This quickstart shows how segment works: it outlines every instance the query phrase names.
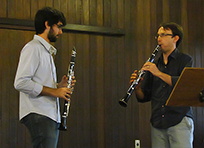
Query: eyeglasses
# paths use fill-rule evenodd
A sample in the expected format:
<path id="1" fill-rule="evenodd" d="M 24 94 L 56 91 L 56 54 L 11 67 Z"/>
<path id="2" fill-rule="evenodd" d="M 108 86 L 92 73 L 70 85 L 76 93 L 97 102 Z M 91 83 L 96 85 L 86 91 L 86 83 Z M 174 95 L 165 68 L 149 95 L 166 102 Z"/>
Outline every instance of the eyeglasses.
<path id="1" fill-rule="evenodd" d="M 61 24 L 56 24 L 56 26 L 60 29 L 62 29 L 63 25 Z"/>
<path id="2" fill-rule="evenodd" d="M 155 37 L 155 39 L 158 39 L 159 35 L 161 37 L 169 36 L 173 36 L 173 34 L 167 34 L 161 33 L 163 34 L 157 34 Z"/>

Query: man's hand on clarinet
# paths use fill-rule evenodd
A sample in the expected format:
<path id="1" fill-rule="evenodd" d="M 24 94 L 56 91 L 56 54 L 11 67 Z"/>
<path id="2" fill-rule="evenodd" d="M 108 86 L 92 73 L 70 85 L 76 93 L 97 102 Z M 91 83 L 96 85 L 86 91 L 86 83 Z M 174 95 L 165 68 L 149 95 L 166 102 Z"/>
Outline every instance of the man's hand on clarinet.
<path id="1" fill-rule="evenodd" d="M 55 89 L 55 97 L 63 98 L 64 99 L 68 101 L 69 101 L 69 100 L 71 97 L 71 93 L 72 93 L 71 89 L 66 87 L 61 87 L 63 88 L 59 88 Z"/>
<path id="2" fill-rule="evenodd" d="M 143 65 L 142 70 L 151 72 L 153 75 L 158 77 L 161 73 L 157 67 L 155 63 L 147 62 Z"/>
<path id="3" fill-rule="evenodd" d="M 76 83 L 76 81 L 75 76 L 72 76 L 71 87 L 71 91 L 73 92 L 74 91 L 74 87 Z"/>
<path id="4" fill-rule="evenodd" d="M 130 86 L 132 84 L 135 79 L 137 79 L 138 76 L 137 71 L 136 69 L 131 75 L 130 80 Z M 143 79 L 142 77 L 138 84 L 135 88 L 136 89 L 140 87 L 141 83 L 141 82 Z"/>
<path id="5" fill-rule="evenodd" d="M 60 84 L 59 82 L 57 86 L 58 88 L 67 87 L 68 78 L 65 74 L 62 78 Z"/>
<path id="6" fill-rule="evenodd" d="M 58 83 L 57 88 L 66 87 L 67 87 L 68 78 L 65 74 L 62 78 L 60 83 Z M 73 90 L 76 82 L 75 76 L 72 76 L 71 87 Z"/>
<path id="7" fill-rule="evenodd" d="M 71 95 L 74 89 L 74 87 L 76 83 L 76 81 L 75 76 L 72 76 L 71 87 L 72 88 L 67 88 L 68 77 L 65 75 L 62 77 L 60 84 L 59 82 L 57 88 L 58 86 L 58 88 L 56 92 L 57 97 L 56 95 L 56 97 L 62 98 L 68 101 L 69 101 L 69 100 L 71 97 Z"/>
<path id="8" fill-rule="evenodd" d="M 71 93 L 72 93 L 71 89 L 66 87 L 56 88 L 52 88 L 44 86 L 43 85 L 43 89 L 41 93 L 40 94 L 40 95 L 49 96 L 57 97 L 62 98 L 69 101 L 69 99 L 67 99 L 71 97 Z"/>

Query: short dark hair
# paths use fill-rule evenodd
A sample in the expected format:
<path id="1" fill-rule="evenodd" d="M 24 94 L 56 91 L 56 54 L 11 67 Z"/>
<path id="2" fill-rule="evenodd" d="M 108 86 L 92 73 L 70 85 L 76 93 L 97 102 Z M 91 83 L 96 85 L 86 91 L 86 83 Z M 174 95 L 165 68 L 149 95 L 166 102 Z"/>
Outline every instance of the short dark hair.
<path id="1" fill-rule="evenodd" d="M 58 10 L 54 8 L 49 7 L 45 7 L 37 11 L 36 15 L 35 16 L 35 28 L 36 34 L 40 34 L 43 33 L 46 28 L 45 26 L 45 22 L 48 21 L 48 25 L 51 26 L 58 23 L 59 21 L 62 22 L 63 26 L 66 25 L 66 18 L 65 18 L 63 13 Z"/>
<path id="2" fill-rule="evenodd" d="M 173 37 L 177 35 L 179 36 L 179 40 L 177 41 L 176 46 L 177 48 L 179 46 L 183 38 L 183 28 L 179 25 L 173 22 L 168 22 L 170 23 L 162 23 L 159 28 L 162 27 L 165 29 L 163 30 L 169 30 L 170 29 L 172 31 L 173 35 Z"/>

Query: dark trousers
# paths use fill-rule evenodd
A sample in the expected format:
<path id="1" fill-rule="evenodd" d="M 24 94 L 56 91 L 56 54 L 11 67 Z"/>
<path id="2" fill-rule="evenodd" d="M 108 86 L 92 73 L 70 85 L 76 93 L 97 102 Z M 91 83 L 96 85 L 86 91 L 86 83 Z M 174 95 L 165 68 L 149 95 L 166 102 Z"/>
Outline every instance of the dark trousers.
<path id="1" fill-rule="evenodd" d="M 58 128 L 59 124 L 51 119 L 45 116 L 33 113 L 31 113 L 22 119 L 21 121 L 28 129 L 31 136 L 32 144 L 33 144 L 33 148 L 56 148 L 57 146 L 59 132 Z"/>

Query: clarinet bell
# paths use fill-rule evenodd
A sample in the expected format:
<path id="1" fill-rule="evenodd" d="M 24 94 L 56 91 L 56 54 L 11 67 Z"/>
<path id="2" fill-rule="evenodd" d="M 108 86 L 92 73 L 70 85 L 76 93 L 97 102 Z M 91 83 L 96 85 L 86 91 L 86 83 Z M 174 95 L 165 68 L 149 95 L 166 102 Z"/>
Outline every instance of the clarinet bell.
<path id="1" fill-rule="evenodd" d="M 124 99 L 120 99 L 122 100 L 119 100 L 119 104 L 124 107 L 127 107 L 127 101 L 126 103 Z"/>
<path id="2" fill-rule="evenodd" d="M 119 99 L 119 104 L 124 107 L 127 107 L 127 103 L 129 99 L 130 96 L 127 94 L 126 93 L 125 97 L 123 97 L 120 101 Z"/>
<path id="3" fill-rule="evenodd" d="M 68 130 L 67 129 L 66 122 L 66 118 L 62 117 L 60 125 L 58 129 L 64 131 Z"/>

